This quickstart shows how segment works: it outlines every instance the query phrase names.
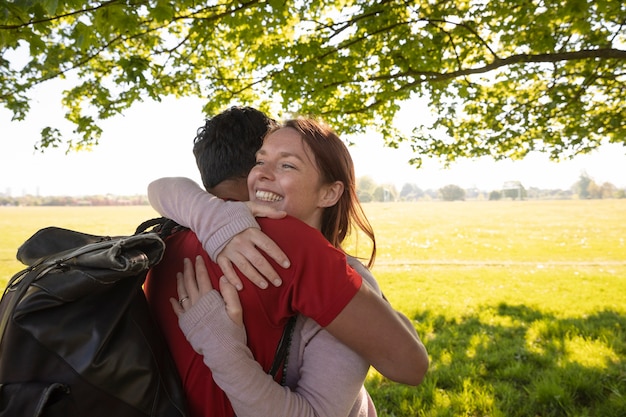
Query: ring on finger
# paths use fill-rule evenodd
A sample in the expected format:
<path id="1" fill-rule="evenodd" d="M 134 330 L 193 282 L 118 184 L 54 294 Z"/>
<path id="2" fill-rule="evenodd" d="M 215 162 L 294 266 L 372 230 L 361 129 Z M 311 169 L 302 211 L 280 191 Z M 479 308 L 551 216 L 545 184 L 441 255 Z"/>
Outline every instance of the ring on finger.
<path id="1" fill-rule="evenodd" d="M 184 297 L 179 300 L 179 304 L 182 306 L 184 301 L 187 301 L 189 298 L 189 296 L 186 296 Z"/>

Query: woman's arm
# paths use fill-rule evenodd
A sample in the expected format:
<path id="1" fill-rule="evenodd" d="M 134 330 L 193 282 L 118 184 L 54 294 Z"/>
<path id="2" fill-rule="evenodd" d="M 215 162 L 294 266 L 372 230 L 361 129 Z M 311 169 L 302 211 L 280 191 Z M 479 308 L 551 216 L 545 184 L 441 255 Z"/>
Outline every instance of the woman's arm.
<path id="1" fill-rule="evenodd" d="M 171 301 L 175 311 L 179 315 L 181 328 L 194 349 L 202 355 L 205 363 L 211 370 L 215 381 L 227 394 L 237 417 L 254 417 L 260 415 L 283 417 L 300 416 L 304 417 L 329 416 L 344 417 L 348 415 L 360 392 L 369 364 L 322 329 L 310 319 L 299 318 L 289 356 L 290 366 L 296 366 L 297 382 L 292 390 L 277 383 L 261 369 L 246 345 L 238 294 L 223 282 L 219 282 L 224 301 L 216 291 L 212 291 L 208 275 L 200 258 L 196 265 L 196 276 L 190 263 L 186 261 L 183 281 L 179 281 L 179 294 L 189 296 L 191 301 L 180 306 L 176 300 Z"/>
<path id="2" fill-rule="evenodd" d="M 317 417 L 321 416 L 334 417 L 346 417 L 352 408 L 366 376 L 369 365 L 351 350 L 323 330 L 307 344 L 303 360 L 304 366 L 300 369 L 301 375 L 297 385 L 293 391 L 275 382 L 270 375 L 266 374 L 252 356 L 242 337 L 238 340 L 229 339 L 229 335 L 221 336 L 219 330 L 209 332 L 208 328 L 221 328 L 215 324 L 218 320 L 231 320 L 219 316 L 215 310 L 209 308 L 203 311 L 203 320 L 190 328 L 181 321 L 181 326 L 190 343 L 203 357 L 204 363 L 211 369 L 214 380 L 227 395 L 238 417 L 255 417 L 259 415 L 281 417 Z M 216 291 L 206 298 L 206 303 L 218 303 L 220 298 Z M 223 307 L 218 307 L 217 310 L 223 311 Z"/>
<path id="3" fill-rule="evenodd" d="M 397 312 L 381 297 L 372 291 L 368 285 L 361 285 L 359 291 L 333 321 L 325 328 L 339 340 L 354 350 L 386 377 L 394 381 L 410 385 L 417 385 L 422 382 L 428 368 L 429 362 L 427 351 L 413 328 L 408 326 L 402 315 Z"/>
<path id="4" fill-rule="evenodd" d="M 236 265 L 245 276 L 261 288 L 267 288 L 266 279 L 277 286 L 281 284 L 280 277 L 259 250 L 265 252 L 279 264 L 286 268 L 290 266 L 289 261 L 281 249 L 262 232 L 254 216 L 277 218 L 283 217 L 284 213 L 268 211 L 262 207 L 253 207 L 241 202 L 225 201 L 208 193 L 192 180 L 182 177 L 172 177 L 157 179 L 148 185 L 148 198 L 151 205 L 159 214 L 172 219 L 178 223 L 193 230 L 212 260 L 217 261 L 228 280 L 240 290 L 242 286 L 241 281 L 234 270 L 232 264 Z"/>
<path id="5" fill-rule="evenodd" d="M 148 184 L 148 198 L 151 205 L 159 214 L 172 219 L 178 223 L 193 230 L 199 238 L 211 259 L 215 261 L 218 255 L 232 237 L 249 228 L 261 229 L 254 217 L 243 202 L 225 201 L 206 192 L 190 179 L 182 177 L 160 178 Z"/>
<path id="6" fill-rule="evenodd" d="M 419 341 L 419 337 L 411 321 L 404 315 L 398 311 L 394 311 L 396 316 L 408 331 L 407 336 L 411 337 L 419 342 L 417 351 L 412 353 L 417 355 L 415 359 L 417 365 L 426 361 L 424 372 L 426 372 L 428 365 L 428 358 L 423 356 L 426 352 L 425 348 L 421 346 L 421 341 Z M 347 259 L 348 263 L 353 269 L 359 273 L 363 279 L 363 282 L 368 284 L 370 287 L 377 295 L 382 296 L 382 293 L 378 284 L 368 268 L 363 265 L 358 259 L 348 256 Z M 421 351 L 423 348 L 423 354 Z M 384 375 L 390 378 L 390 376 Z"/>

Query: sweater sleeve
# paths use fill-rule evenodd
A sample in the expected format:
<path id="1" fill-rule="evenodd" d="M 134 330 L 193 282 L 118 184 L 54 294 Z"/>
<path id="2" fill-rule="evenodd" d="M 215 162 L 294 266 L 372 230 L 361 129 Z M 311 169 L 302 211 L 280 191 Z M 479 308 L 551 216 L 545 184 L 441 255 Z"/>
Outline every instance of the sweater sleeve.
<path id="1" fill-rule="evenodd" d="M 306 344 L 303 360 L 304 365 L 299 368 L 300 377 L 296 386 L 291 389 L 278 384 L 268 375 L 263 373 L 258 366 L 251 370 L 245 371 L 238 375 L 227 375 L 228 371 L 213 373 L 215 381 L 227 394 L 237 417 L 273 416 L 278 417 L 343 417 L 352 416 L 356 401 L 360 396 L 363 385 L 369 366 L 365 361 L 322 329 L 312 319 L 304 319 L 317 332 Z M 375 416 L 375 412 L 369 413 L 368 417 Z M 364 408 L 359 403 L 358 410 Z M 295 333 L 293 337 L 301 337 Z M 290 355 L 296 354 L 290 350 Z"/>
<path id="2" fill-rule="evenodd" d="M 238 417 L 254 417 L 260 415 L 268 415 L 280 417 L 290 417 L 294 416 L 311 417 L 320 416 L 309 402 L 305 396 L 275 382 L 271 376 L 265 373 L 261 367 L 254 359 L 245 342 L 245 332 L 232 322 L 225 311 L 224 303 L 217 291 L 212 291 L 206 295 L 181 317 L 180 326 L 187 339 L 196 351 L 202 355 L 204 363 L 211 369 L 214 380 L 227 395 Z"/>
<path id="3" fill-rule="evenodd" d="M 302 322 L 301 326 L 297 326 L 298 334 L 298 341 L 290 348 L 287 372 L 287 383 L 290 388 L 304 397 L 314 410 L 316 416 L 366 416 L 371 417 L 376 415 L 374 407 L 369 408 L 369 398 L 361 392 L 370 365 L 362 358 L 323 329 L 311 319 L 299 317 Z M 299 410 L 294 410 L 292 415 L 300 415 Z"/>
<path id="4" fill-rule="evenodd" d="M 181 318 L 181 328 L 196 351 L 203 355 L 204 363 L 211 369 L 214 380 L 227 395 L 238 417 L 255 417 L 259 415 L 269 415 L 279 417 L 317 417 L 321 416 L 334 417 L 346 417 L 354 405 L 367 372 L 368 364 L 326 332 L 322 331 L 310 341 L 307 351 L 308 366 L 302 368 L 303 373 L 295 392 L 275 382 L 270 375 L 266 374 L 253 357 L 245 342 L 245 336 L 239 333 L 240 328 L 231 321 L 226 314 L 219 294 L 215 290 L 207 295 Z M 311 320 L 306 320 L 319 330 L 319 326 Z"/>
<path id="5" fill-rule="evenodd" d="M 212 260 L 214 261 L 227 243 L 236 235 L 248 228 L 260 228 L 257 222 L 244 203 L 240 202 L 225 201 L 208 193 L 192 180 L 184 177 L 169 177 L 156 180 L 148 185 L 148 198 L 151 205 L 159 214 L 172 219 L 178 223 L 193 230 Z"/>
<path id="6" fill-rule="evenodd" d="M 279 417 L 290 417 L 294 416 L 311 417 L 327 416 L 332 417 L 360 416 L 375 417 L 376 413 L 369 397 L 362 392 L 369 365 L 366 361 L 332 336 L 311 319 L 299 317 L 289 352 L 287 375 L 289 387 L 281 386 L 268 375 L 255 360 L 246 344 L 245 331 L 233 323 L 226 314 L 223 300 L 217 291 L 211 291 L 180 318 L 180 326 L 187 339 L 196 351 L 203 356 L 204 363 L 211 369 L 214 380 L 227 395 L 238 417 L 254 417 L 260 415 L 269 415 Z M 294 382 L 289 384 L 289 378 Z"/>

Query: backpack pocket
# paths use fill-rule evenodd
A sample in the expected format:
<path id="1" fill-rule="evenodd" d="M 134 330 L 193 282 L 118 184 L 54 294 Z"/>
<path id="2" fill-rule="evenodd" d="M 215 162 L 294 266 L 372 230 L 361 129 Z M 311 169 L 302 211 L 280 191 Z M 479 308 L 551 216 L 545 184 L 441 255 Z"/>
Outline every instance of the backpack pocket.
<path id="1" fill-rule="evenodd" d="M 66 385 L 59 383 L 26 382 L 22 383 L 9 383 L 0 385 L 0 417 L 18 416 L 29 417 L 59 417 L 67 415 L 70 411 L 71 404 L 69 394 L 69 389 Z"/>

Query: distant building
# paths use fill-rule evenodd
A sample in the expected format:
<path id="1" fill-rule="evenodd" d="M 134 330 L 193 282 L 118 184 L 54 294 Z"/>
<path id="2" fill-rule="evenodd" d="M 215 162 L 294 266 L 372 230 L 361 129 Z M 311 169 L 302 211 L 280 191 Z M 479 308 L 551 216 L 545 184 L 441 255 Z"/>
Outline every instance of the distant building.
<path id="1" fill-rule="evenodd" d="M 507 181 L 503 184 L 502 191 L 502 196 L 511 198 L 514 200 L 516 199 L 523 200 L 526 195 L 526 191 L 520 181 Z"/>

